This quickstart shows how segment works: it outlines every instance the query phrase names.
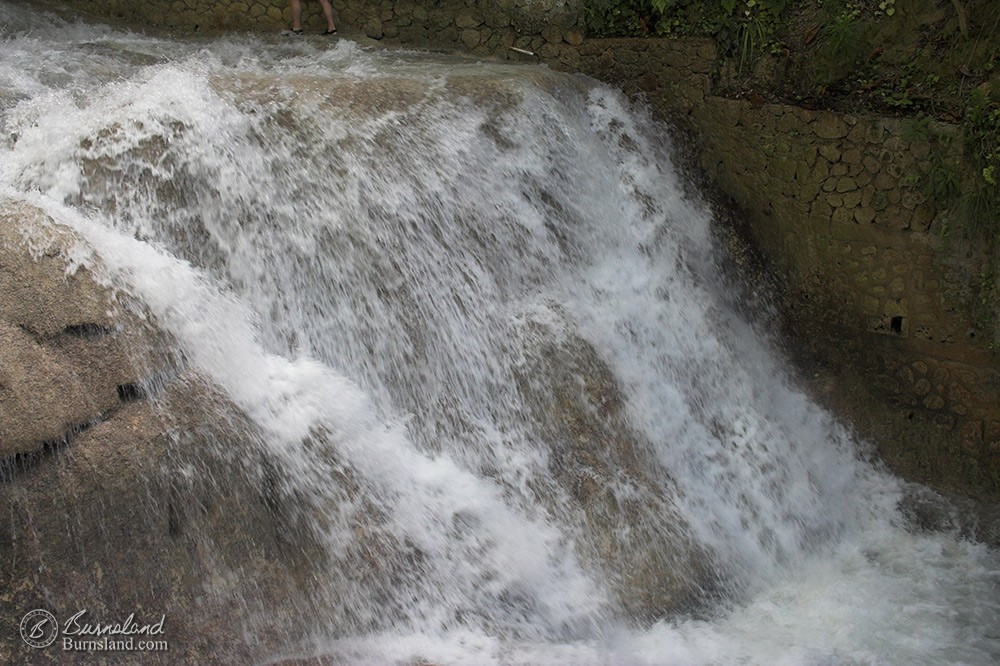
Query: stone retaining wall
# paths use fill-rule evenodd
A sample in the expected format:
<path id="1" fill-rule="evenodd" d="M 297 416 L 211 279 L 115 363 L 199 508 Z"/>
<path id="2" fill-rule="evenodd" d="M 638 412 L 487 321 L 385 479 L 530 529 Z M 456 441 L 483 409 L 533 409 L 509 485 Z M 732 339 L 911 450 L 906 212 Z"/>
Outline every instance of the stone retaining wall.
<path id="1" fill-rule="evenodd" d="M 388 39 L 409 45 L 436 48 L 454 48 L 479 54 L 493 53 L 517 44 L 523 48 L 544 43 L 546 39 L 561 41 L 567 33 L 572 40 L 582 41 L 580 0 L 439 0 L 428 2 L 395 2 L 391 0 L 331 0 L 339 30 L 355 35 L 362 34 L 374 39 Z M 290 27 L 291 13 L 287 0 L 146 0 L 140 3 L 129 0 L 63 0 L 59 5 L 134 29 L 169 30 L 179 34 L 213 34 L 228 31 L 278 31 Z M 318 0 L 302 0 L 304 28 L 308 31 L 322 31 L 326 26 Z"/>

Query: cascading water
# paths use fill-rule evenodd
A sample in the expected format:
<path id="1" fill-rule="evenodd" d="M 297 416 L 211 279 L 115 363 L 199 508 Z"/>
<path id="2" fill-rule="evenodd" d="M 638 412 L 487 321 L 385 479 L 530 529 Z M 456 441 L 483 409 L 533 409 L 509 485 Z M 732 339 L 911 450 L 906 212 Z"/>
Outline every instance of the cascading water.
<path id="1" fill-rule="evenodd" d="M 161 40 L 66 22 L 0 2 L 1 189 L 4 197 L 33 203 L 86 239 L 111 285 L 136 297 L 174 339 L 186 364 L 218 386 L 262 430 L 268 461 L 286 474 L 285 492 L 306 507 L 334 565 L 317 586 L 310 631 L 286 652 L 330 655 L 347 663 L 790 663 L 988 663 L 1000 660 L 997 553 L 946 534 L 911 534 L 896 511 L 900 483 L 862 461 L 848 433 L 793 386 L 766 337 L 725 303 L 705 205 L 685 190 L 671 160 L 669 135 L 604 86 L 544 69 L 365 51 L 344 40 L 334 46 L 236 36 L 198 43 Z M 352 553 L 372 547 L 388 563 L 355 577 Z"/>

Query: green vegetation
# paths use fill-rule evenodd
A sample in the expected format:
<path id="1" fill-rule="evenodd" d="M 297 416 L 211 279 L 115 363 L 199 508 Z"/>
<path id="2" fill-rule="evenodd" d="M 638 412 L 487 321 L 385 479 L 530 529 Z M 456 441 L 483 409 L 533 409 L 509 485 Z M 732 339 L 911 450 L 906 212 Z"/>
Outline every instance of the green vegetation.
<path id="1" fill-rule="evenodd" d="M 971 95 L 964 126 L 965 149 L 974 167 L 974 184 L 962 201 L 967 217 L 974 226 L 972 230 L 977 236 L 989 238 L 995 242 L 1000 232 L 1000 167 L 1000 101 L 990 97 L 982 88 L 976 88 Z"/>
<path id="2" fill-rule="evenodd" d="M 959 173 L 955 166 L 944 159 L 939 152 L 932 152 L 930 158 L 930 165 L 927 172 L 924 190 L 928 197 L 940 203 L 947 203 L 951 201 L 960 193 L 960 178 Z"/>
<path id="3" fill-rule="evenodd" d="M 727 93 L 752 92 L 809 106 L 849 111 L 867 111 L 908 116 L 923 112 L 944 120 L 961 122 L 970 90 L 990 80 L 1000 90 L 997 64 L 1000 60 L 1000 2 L 989 0 L 795 0 L 584 0 L 584 17 L 589 34 L 594 37 L 679 35 L 712 37 L 717 42 L 721 59 L 719 73 Z M 769 59 L 768 67 L 754 67 L 762 57 Z"/>
<path id="4" fill-rule="evenodd" d="M 709 36 L 715 38 L 723 55 L 737 57 L 741 71 L 763 54 L 777 47 L 776 33 L 784 20 L 793 0 L 589 0 L 585 5 L 585 21 L 590 34 L 596 36 L 662 36 L 666 35 Z"/>
<path id="5" fill-rule="evenodd" d="M 911 187 L 920 185 L 927 198 L 933 200 L 943 207 L 948 207 L 958 196 L 961 190 L 961 173 L 953 158 L 950 160 L 952 137 L 936 132 L 932 124 L 933 118 L 924 113 L 902 123 L 902 138 L 910 144 L 929 144 L 928 167 L 923 175 L 909 174 L 903 178 L 904 183 Z"/>

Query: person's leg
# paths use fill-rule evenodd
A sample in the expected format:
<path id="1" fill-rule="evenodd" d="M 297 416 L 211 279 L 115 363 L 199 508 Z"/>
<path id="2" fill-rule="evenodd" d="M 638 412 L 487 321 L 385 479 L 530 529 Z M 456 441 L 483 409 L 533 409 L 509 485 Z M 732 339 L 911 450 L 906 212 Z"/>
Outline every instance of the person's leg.
<path id="1" fill-rule="evenodd" d="M 333 12 L 331 4 L 329 0 L 319 0 L 327 22 L 327 32 L 333 32 L 336 30 L 333 17 Z"/>
<path id="2" fill-rule="evenodd" d="M 290 0 L 292 15 L 292 31 L 301 31 L 301 17 L 302 13 L 301 0 Z"/>

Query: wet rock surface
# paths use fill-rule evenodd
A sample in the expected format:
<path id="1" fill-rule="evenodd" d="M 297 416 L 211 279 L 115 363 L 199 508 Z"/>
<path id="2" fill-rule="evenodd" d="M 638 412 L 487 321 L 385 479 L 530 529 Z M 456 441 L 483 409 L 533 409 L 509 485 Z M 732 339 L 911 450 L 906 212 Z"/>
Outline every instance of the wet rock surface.
<path id="1" fill-rule="evenodd" d="M 519 382 L 550 447 L 550 469 L 559 488 L 551 495 L 566 494 L 573 514 L 564 519 L 579 526 L 581 556 L 609 574 L 623 610 L 635 621 L 650 622 L 696 608 L 713 586 L 710 556 L 686 534 L 686 526 L 671 502 L 672 484 L 667 473 L 656 461 L 649 443 L 628 425 L 623 398 L 613 373 L 586 341 L 573 335 L 557 341 L 543 333 L 529 350 Z"/>
<path id="2" fill-rule="evenodd" d="M 299 613 L 309 612 L 311 593 L 307 582 L 323 561 L 313 535 L 296 519 L 281 490 L 280 472 L 264 462 L 261 440 L 249 420 L 205 380 L 184 370 L 173 357 L 163 335 L 128 312 L 88 269 L 67 267 L 66 255 L 78 250 L 81 241 L 31 207 L 7 201 L 1 206 L 0 259 L 4 287 L 0 301 L 0 369 L 3 379 L 0 395 L 0 590 L 5 611 L 0 618 L 0 661 L 7 663 L 49 663 L 93 659 L 85 653 L 33 650 L 20 641 L 18 624 L 24 613 L 37 608 L 50 610 L 61 623 L 82 609 L 91 622 L 122 622 L 133 612 L 137 621 L 152 623 L 165 616 L 163 637 L 170 645 L 169 652 L 116 654 L 116 663 L 241 663 L 287 639 Z M 245 617 L 246 626 L 232 627 L 222 618 Z"/>
<path id="3" fill-rule="evenodd" d="M 146 334 L 135 321 L 130 332 L 111 316 L 112 305 L 107 291 L 97 284 L 88 269 L 68 270 L 60 251 L 69 241 L 68 233 L 44 226 L 45 239 L 28 241 L 25 236 L 44 227 L 36 212 L 9 204 L 0 209 L 0 397 L 0 458 L 31 454 L 61 440 L 67 432 L 93 424 L 118 406 L 121 394 L 135 389 L 153 368 L 142 368 L 143 361 L 137 357 L 134 364 L 127 350 L 127 339 L 138 341 Z"/>

